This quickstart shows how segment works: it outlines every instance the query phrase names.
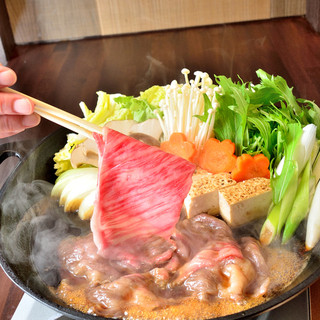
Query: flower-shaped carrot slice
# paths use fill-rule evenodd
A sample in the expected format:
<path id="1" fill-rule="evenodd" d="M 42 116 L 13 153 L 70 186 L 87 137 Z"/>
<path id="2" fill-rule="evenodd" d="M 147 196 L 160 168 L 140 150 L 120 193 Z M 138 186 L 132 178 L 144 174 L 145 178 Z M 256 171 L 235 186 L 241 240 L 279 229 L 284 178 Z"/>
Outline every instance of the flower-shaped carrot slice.
<path id="1" fill-rule="evenodd" d="M 172 133 L 169 140 L 167 141 L 162 142 L 160 146 L 161 150 L 176 155 L 185 159 L 192 162 L 196 153 L 196 149 L 194 144 L 192 142 L 188 141 L 184 133 L 177 132 L 173 132 L 175 133 Z"/>
<path id="2" fill-rule="evenodd" d="M 270 178 L 269 161 L 267 157 L 262 154 L 254 155 L 256 156 L 251 156 L 248 154 L 243 154 L 237 158 L 236 164 L 234 169 L 233 169 L 231 174 L 233 179 L 239 182 L 245 180 L 253 178 L 258 177 Z"/>
<path id="3" fill-rule="evenodd" d="M 211 138 L 206 141 L 203 148 L 200 153 L 198 160 L 198 163 L 200 167 L 214 174 L 222 172 L 231 172 L 235 165 L 237 159 L 234 153 L 235 151 L 235 144 L 230 140 L 226 140 L 220 141 L 214 138 Z"/>

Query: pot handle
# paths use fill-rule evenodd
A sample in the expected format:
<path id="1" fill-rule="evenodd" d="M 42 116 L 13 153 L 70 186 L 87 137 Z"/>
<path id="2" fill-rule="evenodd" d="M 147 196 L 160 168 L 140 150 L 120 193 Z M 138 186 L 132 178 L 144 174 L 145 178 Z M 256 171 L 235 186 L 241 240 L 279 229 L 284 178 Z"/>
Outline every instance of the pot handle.
<path id="1" fill-rule="evenodd" d="M 20 161 L 27 155 L 29 150 L 34 146 L 34 142 L 27 140 L 29 141 L 22 141 L 5 143 L 1 145 L 0 146 L 0 164 L 8 158 L 11 157 L 15 157 L 19 159 Z"/>

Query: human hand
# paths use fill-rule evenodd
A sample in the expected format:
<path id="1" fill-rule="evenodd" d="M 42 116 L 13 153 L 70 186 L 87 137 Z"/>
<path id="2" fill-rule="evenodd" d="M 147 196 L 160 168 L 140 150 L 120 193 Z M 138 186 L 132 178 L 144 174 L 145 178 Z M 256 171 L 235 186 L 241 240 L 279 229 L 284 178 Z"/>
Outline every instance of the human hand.
<path id="1" fill-rule="evenodd" d="M 0 91 L 0 138 L 8 137 L 23 131 L 28 128 L 34 127 L 39 124 L 40 120 L 40 116 L 34 113 L 34 105 L 31 101 L 24 97 L 18 94 L 6 93 Z M 13 85 L 17 79 L 15 72 L 11 69 L 0 64 L 0 88 L 1 88 Z"/>

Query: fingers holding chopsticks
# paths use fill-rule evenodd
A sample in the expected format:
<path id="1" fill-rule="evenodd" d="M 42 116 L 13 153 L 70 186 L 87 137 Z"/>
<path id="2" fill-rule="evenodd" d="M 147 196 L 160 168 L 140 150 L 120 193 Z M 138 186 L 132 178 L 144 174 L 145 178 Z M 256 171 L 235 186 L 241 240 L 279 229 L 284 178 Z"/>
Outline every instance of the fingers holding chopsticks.
<path id="1" fill-rule="evenodd" d="M 40 120 L 40 116 L 34 113 L 34 106 L 33 102 L 26 98 L 18 94 L 6 93 L 0 91 L 0 138 L 7 137 L 18 133 L 23 131 L 28 128 L 33 127 L 39 124 Z M 11 69 L 6 67 L 0 64 L 0 88 L 8 87 L 12 85 L 16 82 L 17 78 L 15 72 Z"/>
<path id="2" fill-rule="evenodd" d="M 3 138 L 11 136 L 21 132 L 28 128 L 34 127 L 34 126 L 38 125 L 40 121 L 40 117 L 36 114 L 32 113 L 31 115 L 0 115 L 0 138 Z"/>

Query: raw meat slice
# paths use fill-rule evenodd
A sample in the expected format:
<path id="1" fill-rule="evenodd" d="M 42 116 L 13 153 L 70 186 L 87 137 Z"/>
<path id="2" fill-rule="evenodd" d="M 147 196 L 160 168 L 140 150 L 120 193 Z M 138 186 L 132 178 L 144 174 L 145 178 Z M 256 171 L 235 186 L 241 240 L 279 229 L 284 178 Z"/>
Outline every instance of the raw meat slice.
<path id="1" fill-rule="evenodd" d="M 95 135 L 99 151 L 99 170 L 97 198 L 91 224 L 94 240 L 100 255 L 106 256 L 108 247 L 115 246 L 125 243 L 131 245 L 138 239 L 145 239 L 153 235 L 169 239 L 179 218 L 184 199 L 188 193 L 192 182 L 192 175 L 195 169 L 195 165 L 179 157 L 164 152 L 158 148 L 150 146 L 111 129 L 105 128 L 104 136 Z"/>

